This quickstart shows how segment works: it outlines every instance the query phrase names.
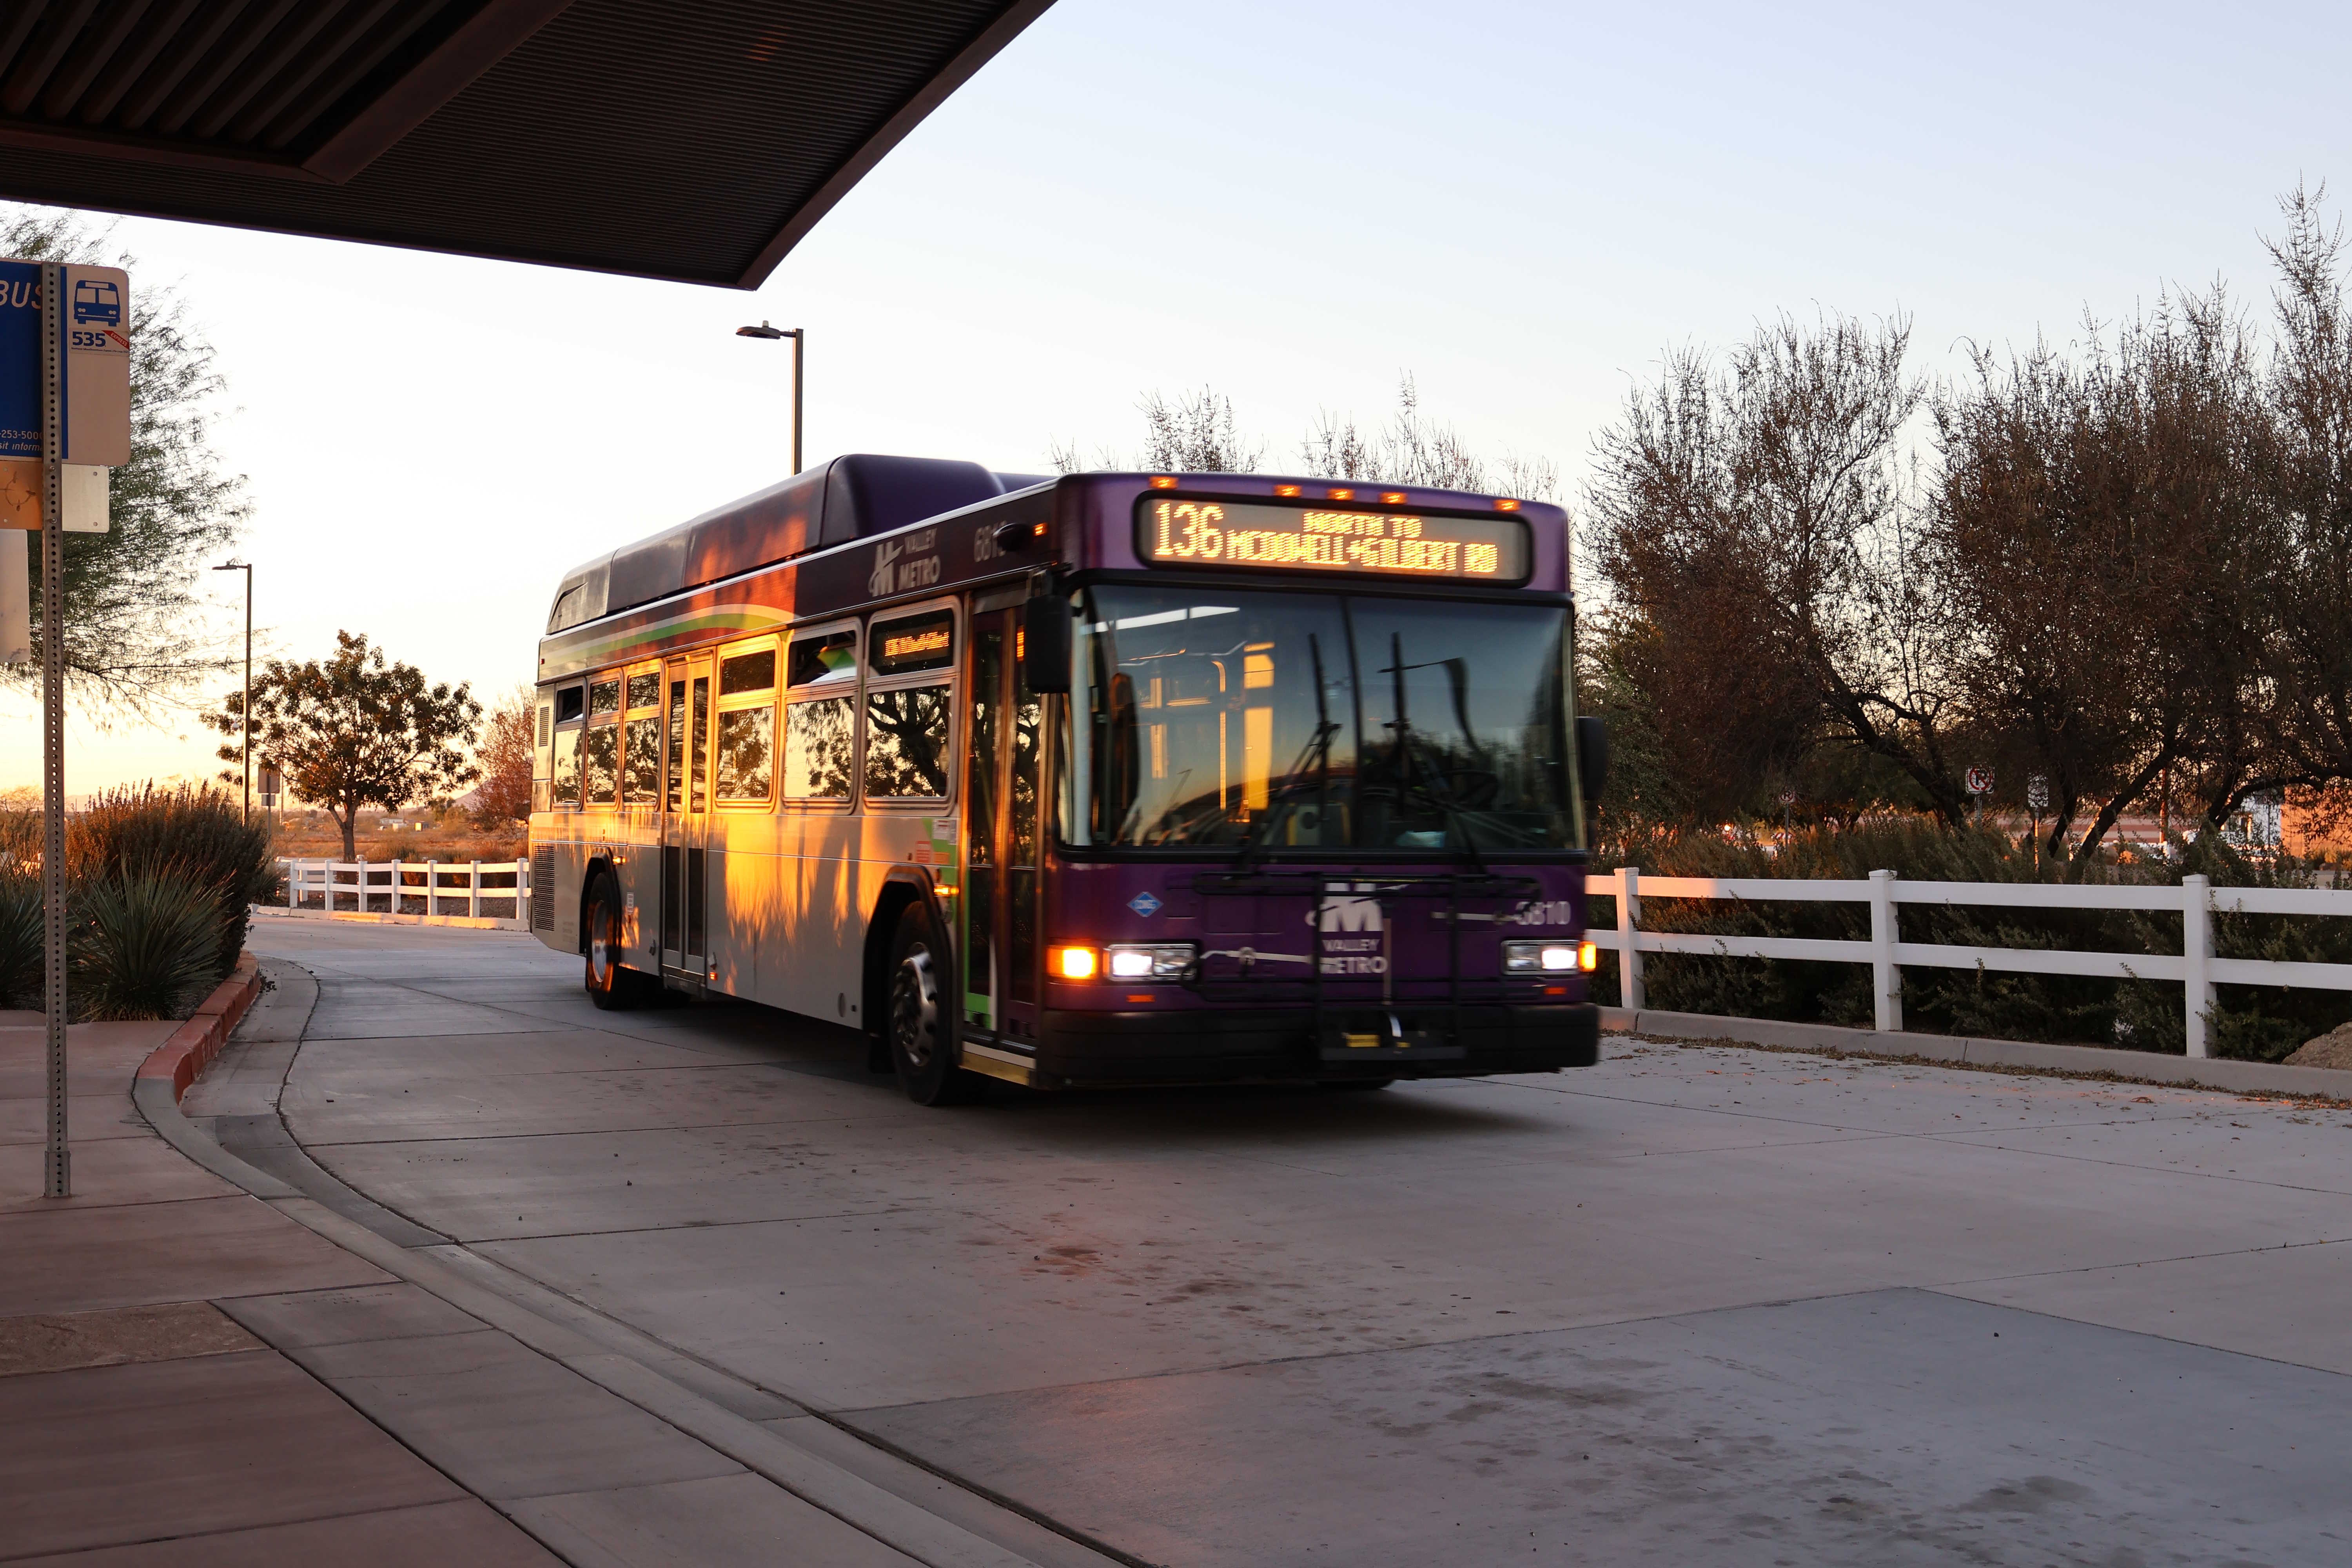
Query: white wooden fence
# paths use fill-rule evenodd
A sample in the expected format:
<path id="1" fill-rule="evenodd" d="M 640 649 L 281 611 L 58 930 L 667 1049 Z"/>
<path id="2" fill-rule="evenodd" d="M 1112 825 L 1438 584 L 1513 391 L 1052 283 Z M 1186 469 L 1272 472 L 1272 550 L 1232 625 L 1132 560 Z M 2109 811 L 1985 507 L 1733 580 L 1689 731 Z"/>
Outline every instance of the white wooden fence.
<path id="1" fill-rule="evenodd" d="M 1643 874 L 1629 867 L 1591 883 L 1591 893 L 1614 895 L 1618 912 L 1617 927 L 1589 930 L 1587 939 L 1619 955 L 1622 1005 L 1643 1008 L 1643 954 L 1661 952 L 1870 963 L 1874 970 L 1874 1027 L 1886 1032 L 1903 1028 L 1900 971 L 1906 965 L 2179 983 L 2185 988 L 2188 1056 L 2206 1058 L 2217 983 L 2352 990 L 2352 964 L 2232 959 L 2214 955 L 2211 923 L 2214 913 L 2352 916 L 2352 889 L 2213 889 L 2205 876 L 2187 876 L 2180 886 L 2078 886 L 1899 880 L 1891 871 L 1873 871 L 1866 880 L 1683 878 Z M 2018 949 L 1911 942 L 1899 940 L 1895 910 L 1905 904 L 2054 910 L 2142 910 L 2182 915 L 2185 934 L 2180 954 Z M 1640 929 L 1643 897 L 1669 899 L 1867 903 L 1871 936 L 1866 941 L 1654 931 Z"/>
<path id="2" fill-rule="evenodd" d="M 284 859 L 287 912 L 320 915 L 353 912 L 478 919 L 509 929 L 529 929 L 530 869 L 528 858 L 508 861 L 341 862 L 327 860 Z"/>

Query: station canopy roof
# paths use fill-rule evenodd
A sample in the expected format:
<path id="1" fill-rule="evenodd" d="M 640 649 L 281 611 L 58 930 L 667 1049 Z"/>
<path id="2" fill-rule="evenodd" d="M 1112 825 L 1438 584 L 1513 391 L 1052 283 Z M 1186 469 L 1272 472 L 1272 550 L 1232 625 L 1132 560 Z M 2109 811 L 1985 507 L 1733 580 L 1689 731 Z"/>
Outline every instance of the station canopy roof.
<path id="1" fill-rule="evenodd" d="M 1047 6 L 1051 0 L 18 0 L 0 5 L 0 197 L 713 284 L 756 287 L 810 228 L 898 141 Z"/>

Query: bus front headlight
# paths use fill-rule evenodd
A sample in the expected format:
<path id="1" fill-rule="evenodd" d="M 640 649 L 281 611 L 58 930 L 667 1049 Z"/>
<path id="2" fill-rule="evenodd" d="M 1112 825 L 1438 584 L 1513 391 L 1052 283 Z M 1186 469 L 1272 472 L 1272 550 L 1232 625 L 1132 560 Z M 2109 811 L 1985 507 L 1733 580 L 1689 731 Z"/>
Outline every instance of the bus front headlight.
<path id="1" fill-rule="evenodd" d="M 1550 939 L 1547 940 L 1513 940 L 1503 942 L 1503 970 L 1507 974 L 1566 973 L 1580 969 L 1579 943 L 1570 940 Z"/>
<path id="2" fill-rule="evenodd" d="M 1198 961 L 1196 944 L 1187 943 L 1111 943 L 1106 950 L 1108 974 L 1115 979 L 1167 981 L 1186 979 Z"/>

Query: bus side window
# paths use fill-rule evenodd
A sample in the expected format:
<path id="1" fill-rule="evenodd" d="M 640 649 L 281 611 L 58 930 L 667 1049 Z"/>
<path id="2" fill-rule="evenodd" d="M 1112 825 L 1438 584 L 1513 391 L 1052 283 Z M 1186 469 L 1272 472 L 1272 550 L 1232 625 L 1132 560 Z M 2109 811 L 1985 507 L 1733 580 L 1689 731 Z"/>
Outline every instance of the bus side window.
<path id="1" fill-rule="evenodd" d="M 619 719 L 621 681 L 616 678 L 592 682 L 589 688 L 589 712 L 581 742 L 581 752 L 584 805 L 617 805 L 619 780 Z"/>
<path id="2" fill-rule="evenodd" d="M 626 683 L 626 714 L 624 746 L 625 776 L 622 793 L 625 804 L 635 805 L 656 805 L 659 800 L 661 749 L 661 673 L 656 668 L 630 674 Z"/>
<path id="3" fill-rule="evenodd" d="M 581 788 L 580 746 L 584 711 L 584 688 L 575 685 L 558 689 L 554 694 L 551 771 L 552 808 L 566 810 L 577 810 L 581 805 Z"/>
<path id="4" fill-rule="evenodd" d="M 776 652 L 772 646 L 762 649 L 723 653 L 719 664 L 719 693 L 714 779 L 717 801 L 722 805 L 764 805 L 772 797 Z"/>
<path id="5" fill-rule="evenodd" d="M 551 762 L 553 735 L 551 694 L 543 692 L 534 710 L 532 760 L 531 812 L 536 813 L 551 810 Z"/>
<path id="6" fill-rule="evenodd" d="M 873 682 L 891 682 L 879 690 L 869 685 L 864 708 L 866 725 L 864 789 L 867 799 L 944 799 L 949 794 L 954 649 L 953 612 L 940 610 L 873 624 L 869 637 L 869 670 Z"/>
<path id="7" fill-rule="evenodd" d="M 794 632 L 788 650 L 784 717 L 782 793 L 787 799 L 845 802 L 851 795 L 855 772 L 856 633 L 854 627 Z"/>

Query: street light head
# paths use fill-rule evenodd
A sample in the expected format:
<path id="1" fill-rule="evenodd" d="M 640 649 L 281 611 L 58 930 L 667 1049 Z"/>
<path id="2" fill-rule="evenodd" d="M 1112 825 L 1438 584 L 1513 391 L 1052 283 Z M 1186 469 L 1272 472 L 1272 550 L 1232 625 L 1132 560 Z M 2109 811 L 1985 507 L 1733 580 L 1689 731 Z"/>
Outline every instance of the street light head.
<path id="1" fill-rule="evenodd" d="M 211 570 L 219 571 L 242 570 L 250 570 L 249 563 L 235 561 L 216 565 Z"/>
<path id="2" fill-rule="evenodd" d="M 779 340 L 796 335 L 792 331 L 774 328 L 764 321 L 757 326 L 745 326 L 738 328 L 736 335 L 745 337 L 768 340 Z"/>

